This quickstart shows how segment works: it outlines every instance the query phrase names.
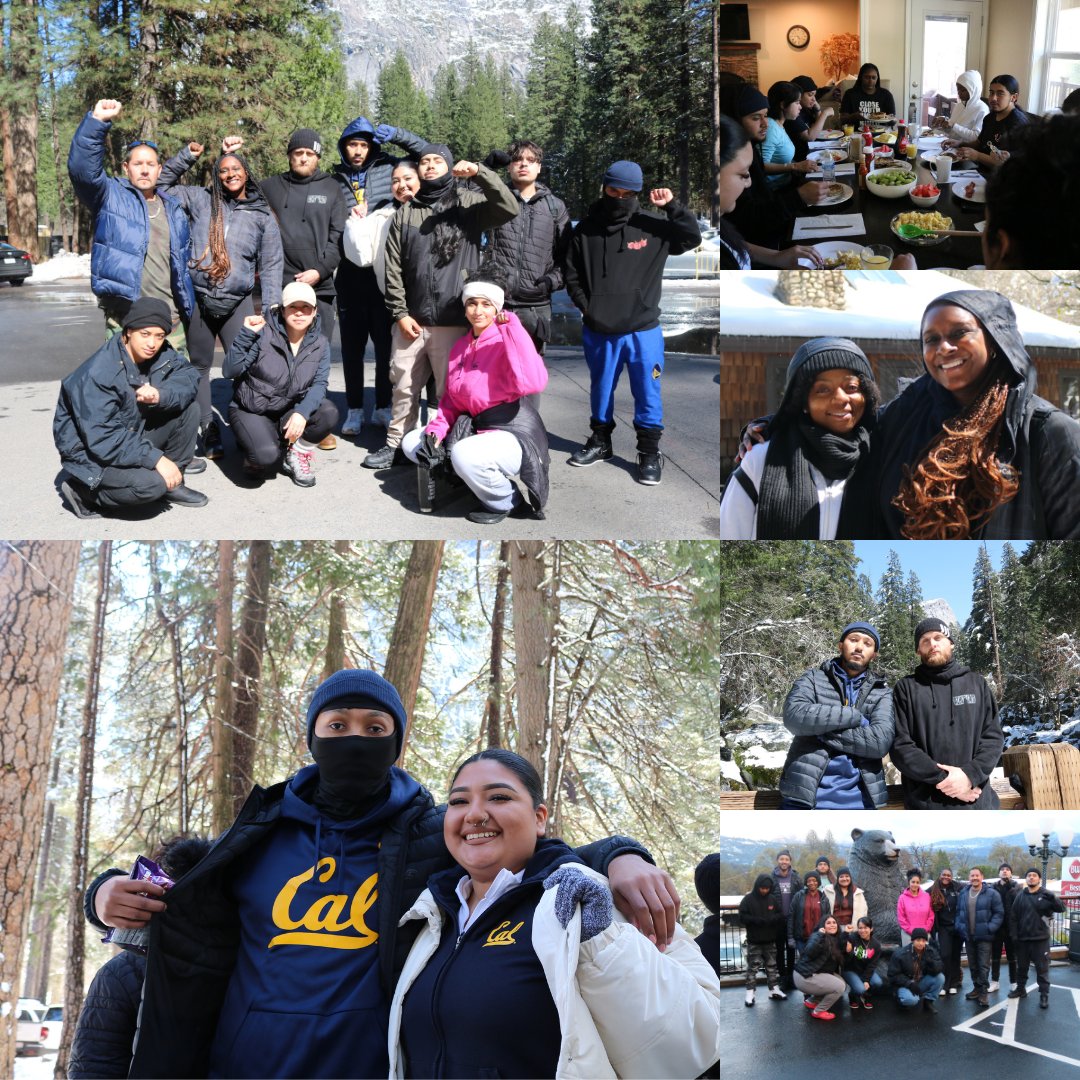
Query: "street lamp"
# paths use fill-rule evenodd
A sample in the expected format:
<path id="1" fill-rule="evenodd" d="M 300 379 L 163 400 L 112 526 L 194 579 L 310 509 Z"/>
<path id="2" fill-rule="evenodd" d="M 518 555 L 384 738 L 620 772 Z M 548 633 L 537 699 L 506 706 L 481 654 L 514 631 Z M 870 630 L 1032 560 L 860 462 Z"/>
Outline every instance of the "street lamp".
<path id="1" fill-rule="evenodd" d="M 1062 859 L 1068 855 L 1068 849 L 1073 840 L 1073 829 L 1058 829 L 1057 833 L 1060 849 L 1051 848 L 1049 842 L 1053 824 L 1047 819 L 1043 819 L 1038 825 L 1024 829 L 1024 837 L 1031 855 L 1041 860 L 1042 868 L 1042 883 L 1045 888 L 1047 879 L 1047 866 L 1051 857 L 1060 856 Z"/>

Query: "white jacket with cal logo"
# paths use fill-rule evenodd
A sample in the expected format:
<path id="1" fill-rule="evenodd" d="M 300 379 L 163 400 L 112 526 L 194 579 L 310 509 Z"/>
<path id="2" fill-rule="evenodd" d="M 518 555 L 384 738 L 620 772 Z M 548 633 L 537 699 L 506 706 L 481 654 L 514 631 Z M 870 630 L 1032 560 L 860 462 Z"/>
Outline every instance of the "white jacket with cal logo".
<path id="1" fill-rule="evenodd" d="M 661 953 L 616 910 L 613 925 L 582 944 L 580 908 L 564 931 L 554 913 L 555 889 L 550 889 L 540 899 L 533 922 L 532 945 L 540 961 L 558 1013 L 562 1035 L 556 1078 L 695 1078 L 720 1058 L 720 987 L 717 976 L 689 935 L 679 925 L 667 953 Z M 427 920 L 402 969 L 391 1006 L 388 1041 L 391 1079 L 405 1076 L 400 1034 L 403 1001 L 407 991 L 438 948 L 445 916 L 427 889 L 399 922 L 400 926 L 413 919 Z M 575 868 L 606 885 L 606 878 L 576 863 Z"/>

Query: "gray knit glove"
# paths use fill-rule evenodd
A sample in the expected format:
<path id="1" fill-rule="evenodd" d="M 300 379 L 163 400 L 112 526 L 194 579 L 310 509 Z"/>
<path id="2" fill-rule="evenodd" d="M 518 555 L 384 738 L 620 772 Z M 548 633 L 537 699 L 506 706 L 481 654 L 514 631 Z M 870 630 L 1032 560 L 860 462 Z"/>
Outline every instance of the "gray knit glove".
<path id="1" fill-rule="evenodd" d="M 581 905 L 581 942 L 586 941 L 594 937 L 609 926 L 613 919 L 613 906 L 611 894 L 607 888 L 572 866 L 562 866 L 544 880 L 545 889 L 558 888 L 555 901 L 555 914 L 564 930 L 573 917 L 577 907 Z"/>

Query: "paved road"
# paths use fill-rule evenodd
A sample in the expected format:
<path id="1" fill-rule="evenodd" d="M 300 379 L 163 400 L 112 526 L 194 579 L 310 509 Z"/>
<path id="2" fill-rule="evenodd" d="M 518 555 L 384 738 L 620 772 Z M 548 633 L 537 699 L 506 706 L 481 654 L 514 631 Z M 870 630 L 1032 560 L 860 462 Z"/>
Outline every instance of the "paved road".
<path id="1" fill-rule="evenodd" d="M 359 467 L 365 453 L 383 443 L 383 429 L 366 427 L 356 440 L 340 438 L 337 450 L 317 453 L 315 489 L 299 489 L 281 475 L 254 489 L 240 487 L 240 462 L 227 435 L 227 456 L 191 483 L 211 497 L 202 509 L 173 508 L 125 517 L 81 522 L 65 509 L 57 490 L 59 464 L 50 433 L 58 380 L 102 343 L 102 320 L 85 281 L 0 288 L 0 428 L 11 456 L 0 474 L 0 503 L 7 537 L 160 539 L 349 537 L 358 539 L 499 537 L 580 539 L 619 538 L 716 538 L 720 492 L 718 420 L 719 378 L 717 357 L 668 352 L 664 381 L 666 466 L 662 485 L 650 488 L 636 484 L 631 394 L 624 378 L 616 397 L 615 459 L 583 470 L 567 466 L 568 455 L 588 436 L 588 373 L 580 348 L 560 346 L 549 351 L 550 380 L 540 408 L 551 437 L 551 495 L 545 521 L 507 519 L 496 527 L 472 525 L 463 515 L 472 506 L 467 495 L 430 514 L 419 513 L 412 466 L 374 473 Z M 344 415 L 344 383 L 336 344 L 330 386 L 332 396 Z M 226 408 L 230 389 L 215 367 L 213 392 L 216 409 Z M 367 384 L 373 383 L 373 366 L 369 352 Z"/>

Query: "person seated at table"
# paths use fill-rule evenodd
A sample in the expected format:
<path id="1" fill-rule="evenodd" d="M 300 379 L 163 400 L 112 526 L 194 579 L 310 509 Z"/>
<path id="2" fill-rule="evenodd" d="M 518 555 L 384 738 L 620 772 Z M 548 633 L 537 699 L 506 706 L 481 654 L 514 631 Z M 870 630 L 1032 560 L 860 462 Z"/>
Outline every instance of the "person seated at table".
<path id="1" fill-rule="evenodd" d="M 800 89 L 800 113 L 791 120 L 785 120 L 784 126 L 795 147 L 795 161 L 805 160 L 809 151 L 809 143 L 819 137 L 825 128 L 827 119 L 835 114 L 835 109 L 830 105 L 819 105 L 817 101 L 818 88 L 811 76 L 799 75 L 790 81 Z"/>
<path id="2" fill-rule="evenodd" d="M 793 83 L 777 82 L 770 87 L 767 95 L 768 103 L 767 132 L 761 146 L 762 161 L 768 184 L 774 188 L 790 186 L 792 173 L 806 174 L 819 168 L 815 162 L 806 160 L 806 143 L 801 160 L 796 160 L 796 147 L 786 131 L 786 122 L 794 120 L 800 111 L 801 89 Z"/>
<path id="3" fill-rule="evenodd" d="M 741 235 L 751 243 L 776 250 L 790 234 L 796 215 L 825 199 L 828 193 L 828 185 L 823 182 L 811 181 L 777 192 L 769 187 L 763 165 L 760 148 L 768 129 L 768 99 L 756 88 L 746 82 L 725 88 L 721 103 L 721 111 L 743 127 L 753 148 L 749 169 L 750 183 L 741 194 L 729 216 Z"/>
<path id="4" fill-rule="evenodd" d="M 956 80 L 956 87 L 959 104 L 952 110 L 950 116 L 938 115 L 933 118 L 932 128 L 946 131 L 950 137 L 960 142 L 976 142 L 983 123 L 989 112 L 989 106 L 981 99 L 982 87 L 982 77 L 979 71 L 972 69 L 962 73 Z"/>
<path id="5" fill-rule="evenodd" d="M 839 338 L 815 338 L 801 345 L 789 363 L 783 398 L 771 424 L 769 440 L 753 446 L 727 484 L 720 508 L 720 539 L 830 539 L 853 536 L 854 511 L 847 490 L 849 479 L 869 461 L 871 431 L 880 397 L 870 364 L 862 350 L 852 341 Z"/>
<path id="6" fill-rule="evenodd" d="M 1016 133 L 1012 156 L 992 173 L 986 188 L 986 225 L 981 238 L 984 260 L 987 269 L 1070 269 L 1080 266 L 1080 216 L 1074 210 L 1080 203 L 1080 115 L 1059 115 L 1040 123 L 1027 125 Z"/>
<path id="7" fill-rule="evenodd" d="M 864 63 L 860 69 L 857 84 L 844 93 L 840 107 L 840 118 L 842 122 L 857 122 L 876 114 L 895 116 L 896 112 L 893 94 L 880 85 L 880 71 L 874 63 Z"/>
<path id="8" fill-rule="evenodd" d="M 749 137 L 744 128 L 725 114 L 719 117 L 720 149 L 718 186 L 720 219 L 718 233 L 720 244 L 720 266 L 724 270 L 750 269 L 752 261 L 762 265 L 784 268 L 797 268 L 800 259 L 807 259 L 812 267 L 821 268 L 824 259 L 817 250 L 809 246 L 798 245 L 779 251 L 746 242 L 737 229 L 725 216 L 733 210 L 741 194 L 750 187 L 753 150 Z"/>
<path id="9" fill-rule="evenodd" d="M 988 91 L 989 112 L 983 122 L 978 135 L 974 140 L 960 140 L 946 139 L 943 145 L 945 149 L 954 148 L 957 160 L 975 162 L 983 173 L 987 173 L 1005 160 L 1020 129 L 1032 122 L 1031 118 L 1018 106 L 1019 84 L 1012 75 L 998 75 L 991 81 Z"/>

